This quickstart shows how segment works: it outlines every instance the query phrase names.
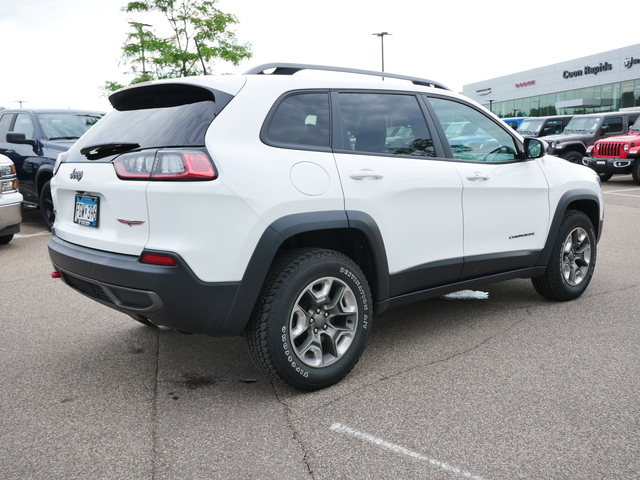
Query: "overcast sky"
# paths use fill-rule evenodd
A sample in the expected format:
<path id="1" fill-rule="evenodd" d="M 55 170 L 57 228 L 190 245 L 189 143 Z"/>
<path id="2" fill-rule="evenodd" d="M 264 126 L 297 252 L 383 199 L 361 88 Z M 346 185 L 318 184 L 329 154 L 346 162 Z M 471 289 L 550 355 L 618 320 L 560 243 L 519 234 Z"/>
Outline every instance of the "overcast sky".
<path id="1" fill-rule="evenodd" d="M 633 28 L 599 27 L 598 15 L 588 8 L 576 8 L 574 2 L 563 0 L 516 1 L 512 0 L 453 1 L 406 0 L 402 1 L 345 0 L 219 0 L 218 9 L 237 16 L 240 22 L 234 29 L 239 41 L 252 44 L 254 56 L 237 67 L 222 62 L 214 66 L 214 73 L 241 73 L 255 65 L 272 62 L 310 63 L 379 70 L 381 66 L 381 41 L 373 33 L 390 32 L 384 39 L 386 71 L 436 80 L 459 92 L 465 84 L 628 46 L 639 42 Z M 149 23 L 158 34 L 167 28 L 161 18 L 127 14 L 120 11 L 128 0 L 0 0 L 0 43 L 2 47 L 2 71 L 0 75 L 0 107 L 17 108 L 23 101 L 22 108 L 77 108 L 109 110 L 110 106 L 99 88 L 108 80 L 128 83 L 128 66 L 120 62 L 121 50 L 129 30 L 128 20 Z M 607 17 L 605 3 L 599 7 L 601 15 Z"/>

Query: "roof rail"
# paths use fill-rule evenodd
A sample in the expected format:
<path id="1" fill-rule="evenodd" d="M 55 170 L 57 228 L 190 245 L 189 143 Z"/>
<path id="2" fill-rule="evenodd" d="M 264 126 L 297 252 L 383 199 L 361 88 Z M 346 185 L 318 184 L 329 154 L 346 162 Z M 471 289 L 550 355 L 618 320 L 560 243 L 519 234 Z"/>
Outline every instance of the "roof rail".
<path id="1" fill-rule="evenodd" d="M 416 85 L 438 88 L 446 90 L 450 90 L 449 88 L 437 82 L 421 78 L 375 71 L 329 66 L 306 64 L 284 63 L 269 63 L 254 67 L 245 72 L 245 75 L 263 74 L 267 74 L 266 70 L 273 70 L 270 75 L 292 75 L 302 70 L 315 70 L 366 75 L 404 80 L 409 81 Z"/>

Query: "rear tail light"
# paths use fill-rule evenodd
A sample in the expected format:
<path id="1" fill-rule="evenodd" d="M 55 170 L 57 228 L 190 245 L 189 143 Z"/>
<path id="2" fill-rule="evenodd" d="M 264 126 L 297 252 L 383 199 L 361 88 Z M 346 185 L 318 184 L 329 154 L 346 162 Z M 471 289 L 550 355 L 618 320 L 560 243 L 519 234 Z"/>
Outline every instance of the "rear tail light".
<path id="1" fill-rule="evenodd" d="M 212 160 L 204 150 L 194 149 L 168 149 L 160 150 L 132 152 L 121 155 L 112 162 L 119 178 L 126 180 L 188 181 L 201 180 L 214 180 L 217 176 Z"/>

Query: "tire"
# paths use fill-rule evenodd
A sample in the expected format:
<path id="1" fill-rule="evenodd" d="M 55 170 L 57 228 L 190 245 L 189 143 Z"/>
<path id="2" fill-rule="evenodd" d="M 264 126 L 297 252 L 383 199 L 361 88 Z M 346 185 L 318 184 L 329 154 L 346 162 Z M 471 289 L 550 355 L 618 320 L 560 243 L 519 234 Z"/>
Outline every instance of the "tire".
<path id="1" fill-rule="evenodd" d="M 611 173 L 598 173 L 598 175 L 600 179 L 601 182 L 605 182 L 612 178 L 613 174 Z"/>
<path id="2" fill-rule="evenodd" d="M 636 159 L 632 167 L 632 175 L 634 182 L 638 185 L 640 185 L 640 163 L 639 159 Z"/>
<path id="3" fill-rule="evenodd" d="M 46 227 L 51 231 L 55 220 L 55 212 L 52 198 L 51 191 L 50 181 L 47 181 L 43 186 L 40 192 L 39 201 L 39 205 L 42 217 Z"/>
<path id="4" fill-rule="evenodd" d="M 336 383 L 348 374 L 357 363 L 366 345 L 367 337 L 372 325 L 372 303 L 370 291 L 365 277 L 359 267 L 349 258 L 335 251 L 312 249 L 302 249 L 289 252 L 275 262 L 268 276 L 248 327 L 247 338 L 250 355 L 255 364 L 265 373 L 295 388 L 308 391 L 321 389 Z"/>
<path id="5" fill-rule="evenodd" d="M 13 234 L 9 234 L 11 235 L 0 236 L 0 245 L 8 244 L 13 238 L 14 235 Z"/>
<path id="6" fill-rule="evenodd" d="M 596 237 L 591 221 L 582 211 L 568 210 L 565 214 L 560 226 L 552 251 L 549 263 L 543 276 L 531 279 L 536 290 L 540 295 L 554 300 L 565 301 L 572 300 L 579 297 L 586 289 L 592 277 L 595 268 L 597 252 Z"/>
<path id="7" fill-rule="evenodd" d="M 578 164 L 582 164 L 582 161 L 583 155 L 576 151 L 570 151 L 568 152 L 562 156 L 562 158 L 572 163 Z"/>

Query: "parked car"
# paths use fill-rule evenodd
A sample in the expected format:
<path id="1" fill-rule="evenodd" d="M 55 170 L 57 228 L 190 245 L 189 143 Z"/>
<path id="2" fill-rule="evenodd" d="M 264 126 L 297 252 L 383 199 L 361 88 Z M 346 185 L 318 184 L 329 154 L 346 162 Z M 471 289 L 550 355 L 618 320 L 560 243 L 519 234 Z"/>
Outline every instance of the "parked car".
<path id="1" fill-rule="evenodd" d="M 508 125 L 515 130 L 519 129 L 518 128 L 521 124 L 527 117 L 511 117 L 509 118 L 503 118 L 503 121 Z"/>
<path id="2" fill-rule="evenodd" d="M 55 214 L 50 191 L 50 182 L 58 154 L 67 150 L 85 132 L 103 116 L 103 112 L 75 110 L 37 110 L 18 109 L 0 111 L 0 153 L 10 158 L 16 166 L 20 189 L 26 205 L 34 206 L 41 209 L 44 222 L 49 229 L 53 223 Z"/>
<path id="3" fill-rule="evenodd" d="M 524 120 L 517 128 L 518 133 L 525 137 L 541 137 L 551 135 L 558 135 L 562 133 L 574 115 L 555 115 L 557 116 L 535 117 L 530 117 Z"/>
<path id="4" fill-rule="evenodd" d="M 585 164 L 596 172 L 602 181 L 607 181 L 615 174 L 632 174 L 634 181 L 640 186 L 640 161 L 637 160 L 640 156 L 640 119 L 638 119 L 629 131 L 627 135 L 616 136 L 606 139 L 599 140 L 587 150 L 587 157 L 585 157 Z"/>
<path id="5" fill-rule="evenodd" d="M 616 112 L 596 114 L 578 115 L 574 116 L 561 134 L 545 136 L 541 138 L 548 143 L 548 153 L 562 158 L 573 163 L 583 163 L 583 158 L 587 153 L 587 148 L 592 145 L 598 140 L 626 133 L 640 115 L 639 111 L 633 112 Z"/>
<path id="6" fill-rule="evenodd" d="M 0 245 L 9 243 L 12 239 L 14 235 L 20 231 L 20 224 L 22 220 L 22 196 L 18 191 L 18 183 L 15 166 L 9 158 L 0 154 Z"/>
<path id="7" fill-rule="evenodd" d="M 206 76 L 157 81 L 120 90 L 108 97 L 114 108 L 58 159 L 52 183 L 57 216 L 48 248 L 55 274 L 75 290 L 142 323 L 207 335 L 246 335 L 250 355 L 261 370 L 298 389 L 315 390 L 338 382 L 353 368 L 363 352 L 374 315 L 392 307 L 502 280 L 532 277 L 535 289 L 544 297 L 564 301 L 580 297 L 593 277 L 603 220 L 603 199 L 599 181 L 593 170 L 545 155 L 541 140 L 522 137 L 487 109 L 431 80 L 379 72 L 295 64 L 267 64 L 237 76 Z M 491 151 L 472 144 L 460 152 L 452 147 L 443 125 L 470 123 L 490 138 Z M 322 76 L 295 75 L 302 70 L 333 71 Z"/>

